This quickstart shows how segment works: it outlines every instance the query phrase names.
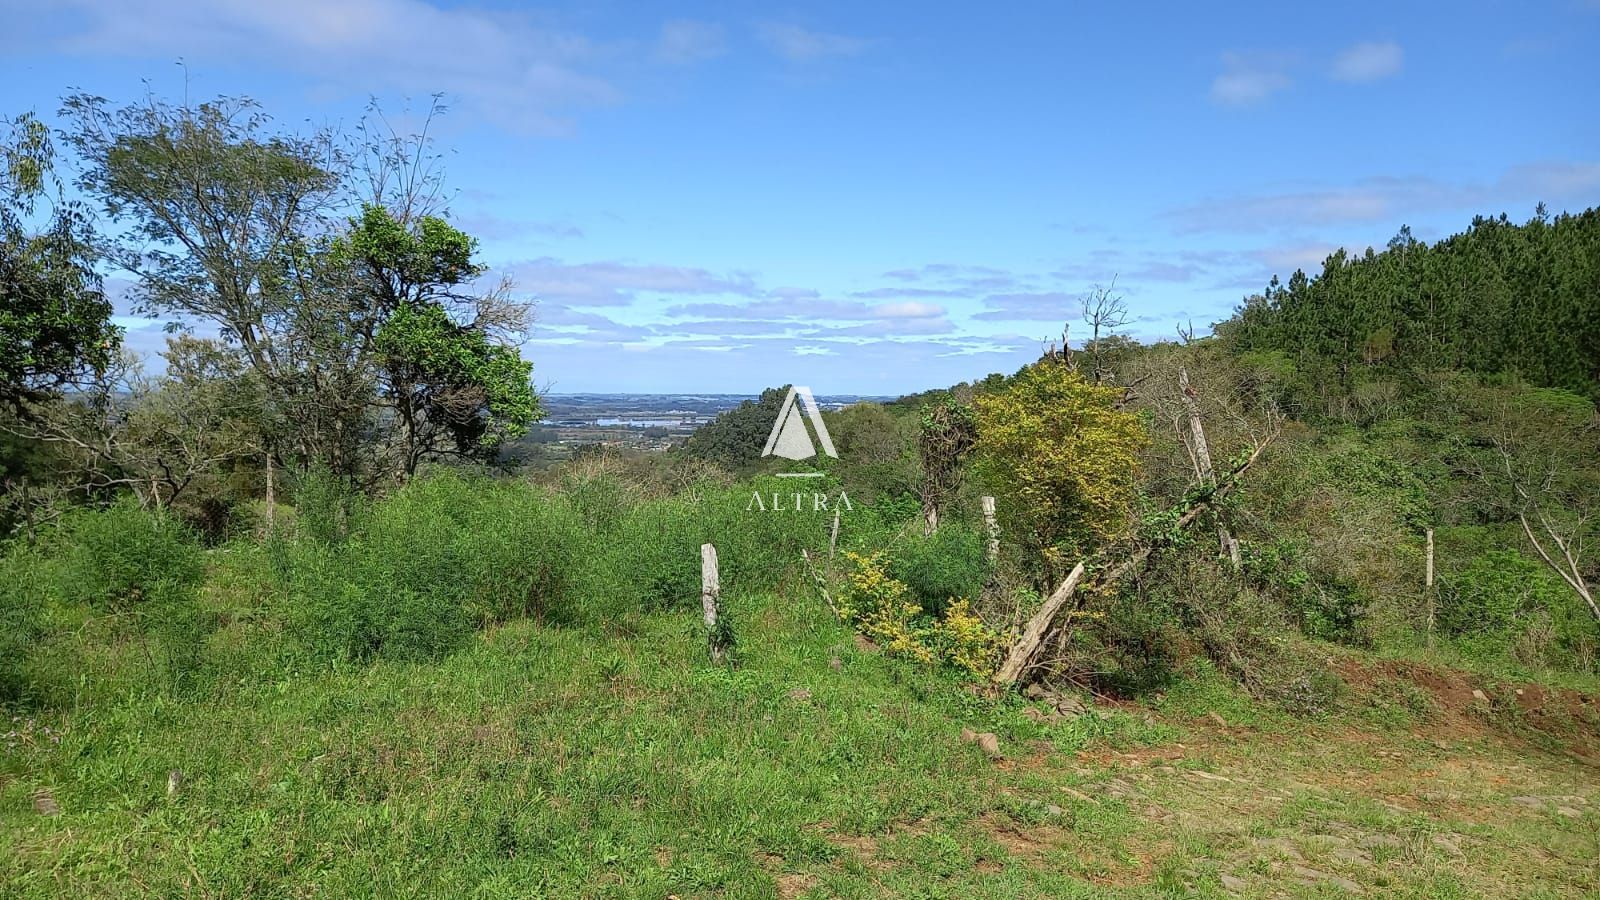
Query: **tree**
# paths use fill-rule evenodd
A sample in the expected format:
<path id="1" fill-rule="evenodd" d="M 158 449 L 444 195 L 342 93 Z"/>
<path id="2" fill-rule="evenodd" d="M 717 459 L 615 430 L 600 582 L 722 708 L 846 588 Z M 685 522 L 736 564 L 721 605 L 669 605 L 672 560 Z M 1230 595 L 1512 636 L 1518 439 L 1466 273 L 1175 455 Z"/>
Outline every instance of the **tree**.
<path id="1" fill-rule="evenodd" d="M 955 493 L 964 475 L 966 459 L 976 440 L 976 428 L 971 407 L 951 395 L 946 395 L 924 407 L 921 415 L 918 448 L 922 466 L 922 477 L 919 490 L 924 521 L 924 535 L 931 535 L 937 531 L 941 509 Z"/>
<path id="2" fill-rule="evenodd" d="M 68 136 L 86 161 L 81 186 L 129 227 L 109 246 L 109 257 L 140 279 L 135 295 L 145 309 L 212 321 L 260 382 L 267 453 L 347 479 L 407 478 L 431 456 L 492 457 L 503 439 L 520 435 L 540 414 L 526 364 L 515 347 L 529 320 L 529 304 L 512 301 L 508 284 L 481 294 L 472 288 L 485 269 L 474 261 L 475 241 L 449 224 L 438 207 L 440 177 L 426 136 L 379 135 L 363 125 L 360 142 L 347 151 L 326 131 L 303 137 L 275 132 L 253 103 L 232 98 L 181 108 L 154 99 L 113 110 L 100 97 L 69 97 L 64 111 L 74 124 Z"/>
<path id="3" fill-rule="evenodd" d="M 1003 510 L 1018 523 L 1010 531 L 1022 535 L 1027 549 L 1042 563 L 1043 583 L 1054 585 L 1065 559 L 1085 557 L 1091 550 L 1127 532 L 1140 469 L 1140 452 L 1149 438 L 1139 416 L 1118 409 L 1124 390 L 1094 384 L 1054 356 L 1022 369 L 1003 392 L 980 394 L 973 403 L 978 436 L 975 448 L 980 473 L 1007 499 Z"/>
<path id="4" fill-rule="evenodd" d="M 1600 420 L 1594 404 L 1585 398 L 1555 389 L 1493 387 L 1468 391 L 1464 397 L 1471 443 L 1456 448 L 1456 464 L 1482 488 L 1484 504 L 1514 521 L 1537 556 L 1583 601 L 1592 615 L 1600 622 L 1600 594 L 1589 552 L 1600 535 L 1600 473 L 1594 469 L 1594 460 L 1600 457 Z"/>
<path id="5" fill-rule="evenodd" d="M 1124 349 L 1127 343 L 1116 341 L 1115 330 L 1126 324 L 1128 317 L 1127 305 L 1122 294 L 1116 292 L 1114 280 L 1110 286 L 1096 285 L 1083 299 L 1082 319 L 1089 326 L 1090 336 L 1084 347 L 1091 359 L 1091 377 L 1097 385 L 1112 379 L 1114 373 L 1109 368 L 1116 351 Z"/>
<path id="6" fill-rule="evenodd" d="M 686 441 L 682 451 L 685 455 L 709 461 L 732 471 L 754 465 L 760 458 L 761 451 L 791 386 L 764 389 L 756 401 L 744 401 L 739 406 L 721 413 L 712 421 L 694 431 Z"/>
<path id="7" fill-rule="evenodd" d="M 110 365 L 116 356 L 122 332 L 110 321 L 112 306 L 104 295 L 95 260 L 89 216 L 79 203 L 64 201 L 53 175 L 54 149 L 48 129 L 30 114 L 5 123 L 9 132 L 0 142 L 0 404 L 14 414 L 24 414 L 56 389 L 85 382 Z M 30 232 L 26 221 L 55 188 L 48 219 L 40 230 Z"/>
<path id="8" fill-rule="evenodd" d="M 81 189 L 99 200 L 112 220 L 125 226 L 105 247 L 107 258 L 137 279 L 131 295 L 142 311 L 212 322 L 261 379 L 276 450 L 304 465 L 319 463 L 346 474 L 357 467 L 357 447 L 369 412 L 370 380 L 359 364 L 364 327 L 363 311 L 315 251 L 315 236 L 330 231 L 329 213 L 337 199 L 343 160 L 328 133 L 303 138 L 271 132 L 269 120 L 251 100 L 223 98 L 196 106 L 174 106 L 153 97 L 122 108 L 111 108 L 103 98 L 80 94 L 65 99 L 63 114 L 71 124 L 66 135 L 82 159 Z"/>

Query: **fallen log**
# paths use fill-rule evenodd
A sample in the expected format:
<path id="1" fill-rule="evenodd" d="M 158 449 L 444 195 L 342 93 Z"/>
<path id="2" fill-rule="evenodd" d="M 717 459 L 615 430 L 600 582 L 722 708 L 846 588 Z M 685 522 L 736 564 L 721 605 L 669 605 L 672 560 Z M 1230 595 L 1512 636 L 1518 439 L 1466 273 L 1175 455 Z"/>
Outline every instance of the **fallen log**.
<path id="1" fill-rule="evenodd" d="M 1086 570 L 1084 563 L 1080 561 L 1029 621 L 1018 639 L 1013 645 L 1005 661 L 993 677 L 994 682 L 1001 684 L 1015 684 L 1030 666 L 1044 640 L 1045 634 L 1061 609 L 1071 598 Z"/>

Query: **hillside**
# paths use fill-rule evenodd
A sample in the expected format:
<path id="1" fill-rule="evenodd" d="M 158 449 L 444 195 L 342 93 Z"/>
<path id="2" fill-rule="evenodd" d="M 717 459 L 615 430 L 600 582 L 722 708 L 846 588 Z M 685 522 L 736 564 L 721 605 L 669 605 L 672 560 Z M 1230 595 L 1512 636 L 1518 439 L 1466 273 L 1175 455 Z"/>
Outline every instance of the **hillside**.
<path id="1" fill-rule="evenodd" d="M 975 697 L 960 680 L 883 654 L 835 623 L 816 595 L 796 584 L 779 591 L 729 597 L 742 642 L 735 669 L 709 667 L 686 613 L 634 615 L 606 626 L 550 628 L 523 621 L 492 629 L 442 663 L 387 663 L 240 686 L 213 698 L 146 703 L 130 698 L 11 723 L 0 790 L 0 852 L 12 896 L 196 895 L 751 896 L 1330 896 L 1344 892 L 1397 897 L 1583 896 L 1599 878 L 1594 820 L 1600 808 L 1600 724 L 1593 698 L 1553 692 L 1532 712 L 1521 690 L 1460 672 L 1338 655 L 1357 690 L 1341 713 L 1308 723 L 1261 708 L 1199 664 L 1194 679 L 1149 702 L 1092 703 L 1088 713 L 1059 718 L 1045 702 Z M 961 730 L 994 731 L 1002 757 L 991 761 Z M 1551 736 L 1523 730 L 1530 721 L 1563 723 Z M 1474 683 L 1486 689 L 1487 705 L 1458 696 Z"/>

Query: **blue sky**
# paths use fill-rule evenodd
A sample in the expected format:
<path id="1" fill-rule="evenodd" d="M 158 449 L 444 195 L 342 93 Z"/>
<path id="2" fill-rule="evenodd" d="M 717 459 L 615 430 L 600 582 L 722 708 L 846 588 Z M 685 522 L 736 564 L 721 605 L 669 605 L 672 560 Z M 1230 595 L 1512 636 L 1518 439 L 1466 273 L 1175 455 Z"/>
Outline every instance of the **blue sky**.
<path id="1" fill-rule="evenodd" d="M 748 392 L 791 381 L 825 393 L 895 394 L 1016 369 L 1079 314 L 1079 296 L 1112 280 L 1127 296 L 1137 338 L 1171 337 L 1190 320 L 1203 330 L 1274 275 L 1316 265 L 1331 248 L 1381 246 L 1403 223 L 1428 240 L 1462 229 L 1475 213 L 1579 210 L 1600 202 L 1600 1 L 1162 5 L 812 3 L 800 5 L 599 3 L 540 7 L 391 0 L 180 3 L 169 0 L 74 0 L 51 4 L 0 2 L 0 111 L 52 113 L 69 88 L 129 101 L 149 86 L 167 97 L 249 94 L 283 123 L 354 124 L 371 95 L 392 112 L 443 91 L 450 108 L 441 128 L 457 222 L 480 237 L 484 259 L 538 301 L 538 326 L 526 347 L 540 387 L 558 391 Z M 158 327 L 132 329 L 130 346 L 159 347 Z"/>

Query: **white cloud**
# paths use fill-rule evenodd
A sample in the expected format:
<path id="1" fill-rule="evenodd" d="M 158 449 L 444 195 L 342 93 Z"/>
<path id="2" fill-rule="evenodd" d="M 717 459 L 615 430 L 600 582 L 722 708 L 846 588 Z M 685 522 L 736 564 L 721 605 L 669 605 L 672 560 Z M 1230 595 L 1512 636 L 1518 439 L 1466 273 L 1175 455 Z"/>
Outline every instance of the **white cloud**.
<path id="1" fill-rule="evenodd" d="M 1353 83 L 1369 83 L 1393 76 L 1403 68 L 1404 52 L 1400 45 L 1391 41 L 1358 43 L 1344 50 L 1334 61 L 1332 75 L 1337 80 Z"/>
<path id="2" fill-rule="evenodd" d="M 663 24 L 656 46 L 656 56 L 666 62 L 677 64 L 698 62 L 722 55 L 726 49 L 724 31 L 720 25 L 689 20 L 675 20 Z"/>
<path id="3" fill-rule="evenodd" d="M 764 23 L 757 28 L 757 35 L 768 47 L 781 56 L 793 62 L 805 62 L 830 57 L 857 55 L 866 49 L 868 41 L 858 38 L 809 30 L 797 25 L 778 23 Z"/>
<path id="4" fill-rule="evenodd" d="M 1292 85 L 1292 80 L 1286 73 L 1286 59 L 1272 55 L 1252 56 L 1236 53 L 1225 53 L 1222 58 L 1224 69 L 1212 82 L 1210 96 L 1213 101 L 1226 106 L 1245 106 L 1257 104 Z"/>
<path id="5" fill-rule="evenodd" d="M 1223 232 L 1268 231 L 1289 226 L 1379 222 L 1399 220 L 1429 212 L 1458 210 L 1485 213 L 1515 210 L 1531 213 L 1535 204 L 1544 200 L 1556 211 L 1572 206 L 1585 207 L 1600 199 L 1600 162 L 1545 161 L 1511 167 L 1495 180 L 1483 183 L 1449 183 L 1425 176 L 1383 176 L 1367 178 L 1346 186 L 1319 187 L 1275 193 L 1216 198 L 1165 213 L 1184 232 Z"/>
<path id="6" fill-rule="evenodd" d="M 58 49 L 93 56 L 181 57 L 191 62 L 259 60 L 322 82 L 324 87 L 360 94 L 389 90 L 423 94 L 443 91 L 473 110 L 515 129 L 536 133 L 564 133 L 572 127 L 562 110 L 612 103 L 621 98 L 618 90 L 596 71 L 607 54 L 584 36 L 538 24 L 530 16 L 500 11 L 437 7 L 420 0 L 354 0 L 332 4 L 321 0 L 229 0 L 200 4 L 174 0 L 70 0 L 65 6 L 76 13 L 54 38 Z"/>
<path id="7" fill-rule="evenodd" d="M 1303 270 L 1309 273 L 1319 272 L 1325 259 L 1330 255 L 1340 249 L 1339 245 L 1321 242 L 1309 242 L 1279 246 L 1269 247 L 1254 251 L 1248 255 L 1264 264 L 1276 275 L 1287 275 L 1296 270 Z"/>
<path id="8" fill-rule="evenodd" d="M 872 312 L 878 316 L 887 319 L 915 319 L 937 317 L 945 314 L 944 307 L 934 304 L 915 302 L 902 302 L 882 305 L 872 308 Z"/>
<path id="9" fill-rule="evenodd" d="M 757 292 L 750 279 L 743 275 L 721 276 L 699 268 L 654 264 L 635 264 L 611 261 L 569 263 L 547 257 L 496 268 L 494 275 L 505 274 L 511 276 L 517 290 L 573 306 L 628 306 L 638 293 L 715 295 L 726 294 L 754 296 Z"/>

